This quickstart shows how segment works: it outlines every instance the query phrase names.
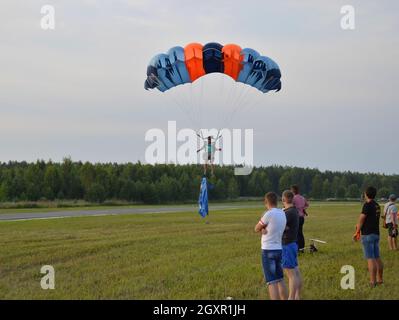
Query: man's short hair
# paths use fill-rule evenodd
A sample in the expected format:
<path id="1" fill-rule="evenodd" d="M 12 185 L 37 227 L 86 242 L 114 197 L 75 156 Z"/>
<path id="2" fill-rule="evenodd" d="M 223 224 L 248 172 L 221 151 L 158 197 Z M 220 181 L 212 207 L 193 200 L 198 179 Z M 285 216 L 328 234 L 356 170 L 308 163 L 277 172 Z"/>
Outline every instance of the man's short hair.
<path id="1" fill-rule="evenodd" d="M 377 193 L 377 189 L 375 187 L 371 186 L 370 186 L 366 188 L 365 192 L 366 196 L 370 199 L 375 199 Z"/>
<path id="2" fill-rule="evenodd" d="M 266 200 L 269 204 L 277 206 L 278 201 L 278 197 L 276 193 L 274 192 L 268 192 L 267 194 L 266 192 L 265 198 Z"/>
<path id="3" fill-rule="evenodd" d="M 395 194 L 391 194 L 389 197 L 389 200 L 395 202 L 397 200 L 397 196 Z"/>
<path id="4" fill-rule="evenodd" d="M 283 198 L 285 199 L 287 203 L 291 204 L 293 201 L 294 196 L 293 192 L 292 192 L 289 190 L 285 190 L 282 195 Z"/>
<path id="5" fill-rule="evenodd" d="M 299 194 L 299 186 L 297 185 L 293 185 L 292 184 L 291 189 L 294 194 Z"/>

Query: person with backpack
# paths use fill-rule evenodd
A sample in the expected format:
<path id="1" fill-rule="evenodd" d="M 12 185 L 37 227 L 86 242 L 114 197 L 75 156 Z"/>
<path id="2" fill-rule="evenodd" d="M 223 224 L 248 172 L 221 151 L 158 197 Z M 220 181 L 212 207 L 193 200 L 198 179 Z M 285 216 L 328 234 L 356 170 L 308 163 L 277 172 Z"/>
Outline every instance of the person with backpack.
<path id="1" fill-rule="evenodd" d="M 395 204 L 397 199 L 396 195 L 392 194 L 389 197 L 389 202 L 386 203 L 384 207 L 384 212 L 383 216 L 384 222 L 384 226 L 388 231 L 388 241 L 389 249 L 392 250 L 397 250 L 398 225 L 398 209 Z"/>

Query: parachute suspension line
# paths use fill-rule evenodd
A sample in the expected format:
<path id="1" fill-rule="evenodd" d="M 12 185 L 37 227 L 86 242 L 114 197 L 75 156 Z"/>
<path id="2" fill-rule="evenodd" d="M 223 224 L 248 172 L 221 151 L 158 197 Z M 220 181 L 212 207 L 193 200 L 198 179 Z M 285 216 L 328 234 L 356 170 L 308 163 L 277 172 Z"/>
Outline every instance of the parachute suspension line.
<path id="1" fill-rule="evenodd" d="M 248 110 L 252 109 L 252 108 L 260 103 L 264 97 L 264 95 L 263 94 L 259 94 L 256 96 L 252 97 L 252 99 L 246 108 L 246 110 Z"/>
<path id="2" fill-rule="evenodd" d="M 176 101 L 181 101 L 185 111 L 185 113 L 190 114 L 190 118 L 193 119 L 193 118 L 196 119 L 191 115 L 192 111 L 192 106 L 190 93 L 185 90 L 181 88 L 177 89 L 179 90 L 173 90 L 173 94 L 170 95 L 173 96 Z M 192 122 L 192 120 L 189 121 Z"/>
<path id="3" fill-rule="evenodd" d="M 249 112 L 260 102 L 263 97 L 263 94 L 259 94 L 258 96 L 253 98 L 253 100 L 249 103 L 245 105 L 243 111 L 248 112 Z"/>
<path id="4" fill-rule="evenodd" d="M 223 76 L 220 76 L 220 88 L 221 86 L 220 90 L 220 94 L 223 99 L 224 95 L 223 97 L 224 89 L 224 81 Z"/>
<path id="5" fill-rule="evenodd" d="M 165 93 L 164 94 L 170 102 L 172 102 L 180 108 L 187 117 L 190 122 L 195 123 L 195 119 L 191 117 L 190 113 L 171 95 L 170 95 L 167 93 L 169 92 Z M 156 76 L 155 77 L 156 81 L 158 85 L 162 83 L 160 79 Z"/>
<path id="6" fill-rule="evenodd" d="M 254 106 L 258 104 L 263 96 L 264 93 L 258 93 L 258 95 L 253 95 L 245 96 L 245 100 L 243 101 L 242 102 L 243 107 L 242 111 L 246 110 L 246 112 L 250 111 Z M 271 78 L 264 84 L 266 85 L 273 79 Z M 250 91 L 251 89 L 251 87 L 247 87 L 249 88 Z M 248 94 L 248 91 L 247 92 Z"/>
<path id="7" fill-rule="evenodd" d="M 224 126 L 226 127 L 230 126 L 231 123 L 234 117 L 234 116 L 240 108 L 241 106 L 240 102 L 242 97 L 246 95 L 250 89 L 248 86 L 241 85 L 243 86 L 239 86 L 238 94 L 234 97 L 233 101 L 231 102 L 230 111 L 226 117 L 224 119 Z"/>
<path id="8" fill-rule="evenodd" d="M 252 87 L 248 86 L 246 86 L 242 94 L 236 101 L 233 111 L 231 115 L 231 120 L 232 120 L 238 110 L 238 109 L 245 108 L 247 102 L 247 98 L 250 93 L 251 93 Z"/>
<path id="9" fill-rule="evenodd" d="M 197 116 L 196 117 L 197 112 L 196 101 L 195 89 L 194 85 L 190 84 L 189 89 L 188 91 L 187 89 L 185 93 L 188 97 L 188 110 L 190 111 L 191 117 L 195 119 L 196 126 L 198 125 Z"/>
<path id="10" fill-rule="evenodd" d="M 242 94 L 234 101 L 233 105 L 233 109 L 229 116 L 229 118 L 225 121 L 227 121 L 229 126 L 234 119 L 234 117 L 240 107 L 242 107 L 242 111 L 246 108 L 248 112 L 250 108 L 251 109 L 252 109 L 252 105 L 254 101 L 252 101 L 252 96 L 247 94 L 251 91 L 252 87 L 248 86 L 247 85 L 244 91 L 243 90 L 244 94 Z M 258 97 L 260 99 L 255 99 L 257 103 L 259 101 L 262 96 L 262 94 L 261 93 Z M 266 85 L 273 79 L 269 79 L 265 84 Z"/>
<path id="11" fill-rule="evenodd" d="M 190 100 L 189 105 L 189 109 L 192 117 L 196 118 L 196 108 L 195 99 L 193 91 L 193 85 L 190 85 L 189 94 Z"/>
<path id="12" fill-rule="evenodd" d="M 255 95 L 248 94 L 251 90 L 253 88 L 248 88 L 248 90 L 246 93 L 246 95 L 244 95 L 241 102 L 240 103 L 242 106 L 242 111 L 247 110 L 247 112 L 252 103 L 252 100 L 260 100 L 263 95 L 259 93 L 253 94 Z"/>
<path id="13" fill-rule="evenodd" d="M 165 95 L 169 100 L 179 107 L 185 116 L 186 116 L 190 123 L 194 124 L 195 126 L 197 125 L 197 121 L 195 119 L 192 115 L 190 111 L 181 104 L 174 96 L 170 95 L 169 96 L 167 92 Z"/>
<path id="14" fill-rule="evenodd" d="M 200 128 L 202 128 L 202 124 L 203 106 L 202 100 L 203 98 L 203 78 L 201 78 L 198 83 L 197 90 L 197 108 L 198 112 L 197 115 L 197 119 L 199 122 Z"/>
<path id="15" fill-rule="evenodd" d="M 196 119 L 196 127 L 199 125 L 198 120 L 197 113 L 198 115 L 197 104 L 196 91 L 195 84 L 191 84 L 190 87 L 189 91 L 190 103 L 190 111 L 193 118 Z M 193 129 L 196 130 L 196 128 Z"/>
<path id="16" fill-rule="evenodd" d="M 230 81 L 229 85 L 229 89 L 227 91 L 228 93 L 225 104 L 225 108 L 228 109 L 220 113 L 218 118 L 218 122 L 221 123 L 225 121 L 227 115 L 224 113 L 228 113 L 229 110 L 230 112 L 230 106 L 232 102 L 234 93 L 235 93 L 235 90 L 233 90 L 236 85 L 237 84 L 233 81 Z"/>
<path id="17" fill-rule="evenodd" d="M 176 104 L 183 112 L 187 117 L 190 122 L 196 126 L 198 125 L 198 123 L 192 115 L 193 114 L 178 102 L 175 97 L 169 96 L 170 100 Z M 168 96 L 168 94 L 165 94 L 165 96 Z"/>
<path id="18" fill-rule="evenodd" d="M 215 95 L 219 97 L 219 99 L 215 102 L 221 104 L 222 104 L 225 102 L 224 95 L 224 79 L 223 75 L 219 75 L 219 91 L 215 93 L 217 94 Z M 221 119 L 222 119 L 223 111 L 224 111 L 223 109 L 227 106 L 221 105 L 219 109 L 219 111 L 215 116 L 215 117 L 217 120 L 217 124 L 219 124 Z"/>
<path id="19" fill-rule="evenodd" d="M 202 114 L 203 98 L 204 86 L 203 79 L 201 76 L 200 83 L 200 89 L 199 106 L 200 111 L 199 114 L 199 118 L 198 116 L 200 126 L 199 129 L 201 129 L 202 123 Z"/>
<path id="20" fill-rule="evenodd" d="M 219 84 L 214 87 L 217 87 L 216 92 L 213 92 L 217 98 L 213 99 L 213 103 L 218 104 L 219 104 L 219 107 L 211 105 L 212 109 L 213 120 L 216 120 L 217 125 L 219 125 L 222 118 L 223 112 L 223 108 L 225 107 L 224 102 L 224 98 L 222 90 L 224 90 L 223 76 L 219 76 L 219 81 L 218 79 Z"/>
<path id="21" fill-rule="evenodd" d="M 232 106 L 232 110 L 230 113 L 228 118 L 226 119 L 230 121 L 241 106 L 241 101 L 243 97 L 245 97 L 249 90 L 250 90 L 248 86 L 241 86 L 240 88 L 240 92 L 238 96 L 233 102 L 231 108 Z"/>
<path id="22" fill-rule="evenodd" d="M 200 128 L 200 124 L 198 121 L 198 115 L 197 117 L 198 112 L 197 107 L 195 94 L 195 90 L 193 90 L 193 85 L 191 82 L 189 85 L 190 90 L 177 90 L 176 92 L 177 98 L 175 99 L 176 101 L 180 100 L 183 97 L 187 100 L 186 107 L 183 106 L 182 109 L 184 109 L 185 113 L 189 115 L 190 120 L 191 124 L 195 127 L 193 128 L 196 132 L 196 128 Z"/>

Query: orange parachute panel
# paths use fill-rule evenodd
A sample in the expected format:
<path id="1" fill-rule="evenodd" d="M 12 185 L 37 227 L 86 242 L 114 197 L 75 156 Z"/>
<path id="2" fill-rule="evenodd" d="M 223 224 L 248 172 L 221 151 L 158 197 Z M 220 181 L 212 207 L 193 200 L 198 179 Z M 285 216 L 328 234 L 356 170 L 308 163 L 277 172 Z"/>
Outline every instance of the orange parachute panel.
<path id="1" fill-rule="evenodd" d="M 185 64 L 189 74 L 191 81 L 193 82 L 200 77 L 206 74 L 206 73 L 203 66 L 203 45 L 202 45 L 198 43 L 192 43 L 187 45 L 184 49 L 185 60 Z"/>
<path id="2" fill-rule="evenodd" d="M 243 57 L 241 54 L 242 50 L 240 46 L 233 44 L 229 44 L 224 46 L 222 50 L 224 58 L 224 72 L 225 74 L 230 76 L 231 77 L 235 80 L 237 80 L 239 74 L 242 68 L 242 65 Z"/>

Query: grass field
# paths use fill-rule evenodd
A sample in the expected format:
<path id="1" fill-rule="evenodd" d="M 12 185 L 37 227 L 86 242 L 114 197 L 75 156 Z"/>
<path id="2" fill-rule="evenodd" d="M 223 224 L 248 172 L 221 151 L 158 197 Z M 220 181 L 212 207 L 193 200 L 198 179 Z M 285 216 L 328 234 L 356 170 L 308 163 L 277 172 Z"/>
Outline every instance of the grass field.
<path id="1" fill-rule="evenodd" d="M 267 299 L 267 292 L 263 280 L 260 262 L 260 239 L 253 231 L 263 209 L 252 208 L 212 212 L 207 225 L 195 212 L 140 215 L 107 216 L 9 222 L 0 222 L 0 299 L 224 299 L 229 296 L 235 299 Z M 399 252 L 387 252 L 386 231 L 382 230 L 382 256 L 385 266 L 385 285 L 374 289 L 369 289 L 366 266 L 359 243 L 352 243 L 351 238 L 360 208 L 359 203 L 314 203 L 309 211 L 309 217 L 305 224 L 305 237 L 327 240 L 328 244 L 319 246 L 319 252 L 315 254 L 306 253 L 300 256 L 300 267 L 304 280 L 303 299 L 399 299 Z M 40 267 L 47 264 L 55 266 L 56 290 L 43 290 L 40 286 Z M 356 271 L 356 290 L 341 290 L 340 285 L 341 276 L 340 270 L 343 265 L 352 265 Z"/>

